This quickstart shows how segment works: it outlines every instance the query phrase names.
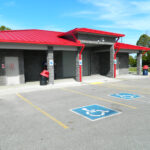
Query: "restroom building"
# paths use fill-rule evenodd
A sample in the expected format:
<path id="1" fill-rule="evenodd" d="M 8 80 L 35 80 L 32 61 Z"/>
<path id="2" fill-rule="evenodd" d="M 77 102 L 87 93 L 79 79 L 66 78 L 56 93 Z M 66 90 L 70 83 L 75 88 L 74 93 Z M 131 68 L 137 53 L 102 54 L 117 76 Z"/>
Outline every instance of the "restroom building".
<path id="1" fill-rule="evenodd" d="M 129 60 L 129 53 L 137 53 L 137 74 L 140 75 L 142 67 L 142 51 L 146 52 L 150 50 L 149 48 L 132 45 L 127 44 L 118 42 L 119 38 L 126 36 L 123 34 L 109 32 L 91 29 L 85 28 L 76 28 L 72 30 L 67 32 L 61 32 L 42 30 L 37 30 L 33 29 L 29 30 L 16 30 L 0 31 L 0 85 L 4 85 L 21 84 L 26 82 L 39 81 L 40 79 L 40 73 L 44 69 L 44 65 L 47 64 L 47 68 L 50 74 L 49 77 L 49 84 L 54 84 L 54 80 L 59 79 L 69 78 L 73 78 L 77 81 L 82 82 L 82 76 L 89 76 L 97 74 L 114 78 L 118 75 L 124 74 L 128 74 Z"/>

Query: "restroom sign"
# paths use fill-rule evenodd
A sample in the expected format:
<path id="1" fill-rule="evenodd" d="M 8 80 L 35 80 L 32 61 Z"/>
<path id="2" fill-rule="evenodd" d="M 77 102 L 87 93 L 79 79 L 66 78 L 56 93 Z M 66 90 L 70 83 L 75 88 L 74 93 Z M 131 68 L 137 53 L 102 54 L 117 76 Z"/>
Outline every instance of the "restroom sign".
<path id="1" fill-rule="evenodd" d="M 114 60 L 114 64 L 117 64 L 117 60 L 115 58 Z"/>
<path id="2" fill-rule="evenodd" d="M 49 65 L 52 66 L 53 66 L 54 62 L 53 64 L 53 60 L 49 60 Z"/>
<path id="3" fill-rule="evenodd" d="M 82 60 L 79 60 L 79 65 L 82 65 Z"/>

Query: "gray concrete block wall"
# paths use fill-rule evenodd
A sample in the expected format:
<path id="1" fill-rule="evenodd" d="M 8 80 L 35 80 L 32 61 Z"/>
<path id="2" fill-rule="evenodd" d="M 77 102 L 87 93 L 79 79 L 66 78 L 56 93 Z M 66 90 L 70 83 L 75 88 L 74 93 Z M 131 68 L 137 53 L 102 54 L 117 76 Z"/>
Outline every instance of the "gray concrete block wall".
<path id="1" fill-rule="evenodd" d="M 83 66 L 82 64 L 83 70 L 83 76 L 89 76 L 91 73 L 91 50 L 87 48 L 85 48 L 82 54 L 83 62 Z"/>
<path id="2" fill-rule="evenodd" d="M 138 53 L 137 54 L 137 75 L 141 75 L 142 73 L 142 53 L 140 52 Z"/>
<path id="3" fill-rule="evenodd" d="M 24 70 L 24 55 L 22 51 L 19 55 L 19 68 L 20 78 L 20 82 L 21 84 L 25 83 L 25 79 Z"/>
<path id="4" fill-rule="evenodd" d="M 24 83 L 24 67 L 23 60 L 24 62 L 23 57 L 23 51 L 15 50 L 11 51 L 13 50 L 2 50 L 1 48 L 0 52 L 0 85 L 6 85 L 7 83 L 7 81 L 6 72 L 4 68 L 3 70 L 1 65 L 4 64 L 5 64 L 5 57 L 14 57 L 12 56 L 17 57 L 19 58 L 19 71 L 20 83 Z"/>
<path id="5" fill-rule="evenodd" d="M 81 33 L 83 34 L 79 33 L 80 34 L 77 34 L 78 41 L 79 40 L 84 43 L 85 42 L 86 43 L 91 42 L 89 43 L 94 42 L 94 43 L 98 41 L 100 42 L 111 43 L 115 43 L 115 37 L 102 36 L 98 35 L 85 34 Z"/>
<path id="6" fill-rule="evenodd" d="M 51 84 L 54 84 L 54 56 L 53 47 L 48 47 L 47 56 L 47 68 L 49 72 L 49 82 L 47 83 Z M 53 61 L 53 65 L 49 65 L 51 64 L 49 63 L 51 59 Z"/>
<path id="7" fill-rule="evenodd" d="M 119 68 L 119 75 L 126 74 L 130 73 L 129 72 L 129 54 L 127 53 L 119 53 L 117 54 L 117 58 L 118 62 L 117 60 L 117 65 Z"/>
<path id="8" fill-rule="evenodd" d="M 78 81 L 79 83 L 80 79 L 80 75 L 79 71 L 80 73 L 79 68 L 79 55 L 81 48 L 78 48 L 78 51 L 76 51 L 76 78 L 75 76 L 76 81 Z M 82 70 L 83 72 L 83 67 Z"/>
<path id="9" fill-rule="evenodd" d="M 4 59 L 5 53 L 1 52 L 0 53 L 0 85 L 6 85 L 6 78 L 5 73 L 5 69 L 2 68 L 2 64 L 5 64 L 5 60 Z"/>
<path id="10" fill-rule="evenodd" d="M 109 77 L 114 78 L 114 55 L 115 51 L 114 48 L 114 44 L 110 46 L 110 51 L 109 55 L 110 63 L 110 70 L 108 74 L 106 75 Z"/>

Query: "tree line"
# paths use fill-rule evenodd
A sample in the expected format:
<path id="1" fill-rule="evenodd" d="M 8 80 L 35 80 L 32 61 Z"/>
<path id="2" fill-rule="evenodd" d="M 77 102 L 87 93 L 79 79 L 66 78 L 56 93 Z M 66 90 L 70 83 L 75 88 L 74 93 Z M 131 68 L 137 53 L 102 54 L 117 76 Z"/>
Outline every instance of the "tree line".
<path id="1" fill-rule="evenodd" d="M 3 25 L 0 26 L 0 31 L 11 30 L 10 28 Z"/>
<path id="2" fill-rule="evenodd" d="M 138 40 L 136 44 L 136 45 L 141 46 L 147 47 L 150 48 L 150 36 L 149 36 L 146 34 L 142 34 Z M 142 63 L 143 65 L 147 65 L 150 66 L 150 52 L 148 52 L 143 56 L 142 57 Z M 136 62 L 137 64 L 136 57 L 134 58 L 133 56 L 129 56 L 129 65 L 132 67 L 136 67 Z"/>

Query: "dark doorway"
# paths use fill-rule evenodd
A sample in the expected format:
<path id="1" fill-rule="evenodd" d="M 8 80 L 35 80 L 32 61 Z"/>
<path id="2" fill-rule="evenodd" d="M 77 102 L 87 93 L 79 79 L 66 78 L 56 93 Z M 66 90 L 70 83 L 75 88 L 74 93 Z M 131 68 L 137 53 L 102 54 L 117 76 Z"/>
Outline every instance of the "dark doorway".
<path id="1" fill-rule="evenodd" d="M 46 63 L 46 51 L 24 51 L 24 60 L 25 76 L 25 82 L 35 81 L 39 81 L 40 79 L 40 74 L 44 68 L 43 69 L 44 65 L 45 61 Z"/>
<path id="2" fill-rule="evenodd" d="M 62 58 L 62 53 L 64 52 L 60 51 L 56 51 L 58 52 L 54 52 L 54 78 L 57 79 L 63 78 L 63 66 L 62 63 L 63 65 Z"/>

